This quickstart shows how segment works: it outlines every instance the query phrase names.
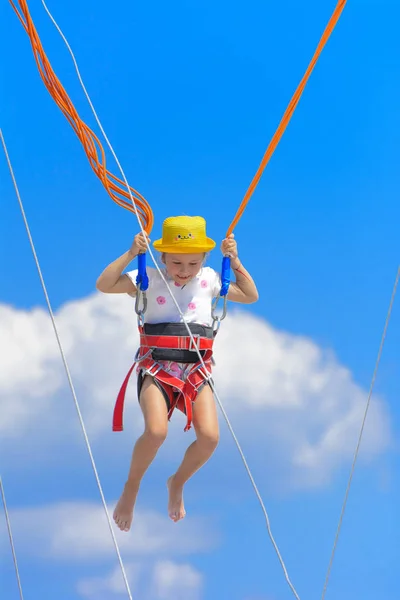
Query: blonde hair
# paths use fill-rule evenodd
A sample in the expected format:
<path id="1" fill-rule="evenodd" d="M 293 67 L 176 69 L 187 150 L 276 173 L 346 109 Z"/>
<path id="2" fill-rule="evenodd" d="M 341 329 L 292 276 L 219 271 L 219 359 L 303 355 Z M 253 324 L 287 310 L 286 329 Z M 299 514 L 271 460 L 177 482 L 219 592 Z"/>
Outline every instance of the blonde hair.
<path id="1" fill-rule="evenodd" d="M 166 252 L 162 252 L 160 258 L 161 262 L 165 265 L 166 263 L 165 258 Z M 203 255 L 203 265 L 209 253 L 208 252 L 204 252 Z"/>

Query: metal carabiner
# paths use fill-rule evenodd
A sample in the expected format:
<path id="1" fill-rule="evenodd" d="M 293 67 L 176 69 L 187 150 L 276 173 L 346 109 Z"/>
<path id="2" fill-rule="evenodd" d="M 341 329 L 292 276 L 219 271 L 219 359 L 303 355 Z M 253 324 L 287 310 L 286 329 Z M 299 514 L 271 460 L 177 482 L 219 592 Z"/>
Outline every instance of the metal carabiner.
<path id="1" fill-rule="evenodd" d="M 221 321 L 219 317 L 213 317 L 213 322 L 212 326 L 213 336 L 215 337 L 218 332 L 220 327 Z"/>
<path id="2" fill-rule="evenodd" d="M 147 299 L 146 292 L 142 291 L 140 285 L 137 286 L 137 291 L 135 303 L 135 311 L 137 315 L 139 325 L 143 326 L 144 324 L 144 315 L 146 311 L 147 307 Z M 139 309 L 140 301 L 141 299 L 143 302 L 143 307 Z"/>
<path id="3" fill-rule="evenodd" d="M 215 333 L 219 329 L 220 323 L 226 316 L 227 312 L 227 294 L 223 296 L 223 305 L 222 314 L 220 315 L 216 315 L 216 309 L 221 296 L 219 293 L 212 305 L 212 311 L 213 327 L 214 327 L 216 321 L 218 324 L 217 329 L 214 329 Z"/>
<path id="4" fill-rule="evenodd" d="M 142 311 L 138 312 L 140 313 L 137 313 L 137 319 L 138 327 L 143 328 L 145 323 L 144 319 L 144 315 Z"/>

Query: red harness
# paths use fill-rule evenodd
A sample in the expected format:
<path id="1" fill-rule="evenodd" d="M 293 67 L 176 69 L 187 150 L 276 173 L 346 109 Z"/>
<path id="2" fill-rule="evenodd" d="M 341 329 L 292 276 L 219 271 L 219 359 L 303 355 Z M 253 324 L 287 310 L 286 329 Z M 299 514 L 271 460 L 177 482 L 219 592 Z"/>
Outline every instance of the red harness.
<path id="1" fill-rule="evenodd" d="M 214 340 L 196 335 L 192 335 L 199 351 L 204 351 L 203 360 L 206 370 L 200 361 L 190 366 L 184 381 L 170 373 L 152 357 L 152 350 L 157 348 L 164 349 L 174 349 L 196 351 L 190 336 L 177 336 L 149 335 L 145 334 L 143 326 L 139 326 L 140 340 L 140 346 L 136 360 L 127 374 L 118 394 L 113 415 L 113 431 L 123 431 L 123 412 L 126 390 L 132 373 L 136 365 L 145 370 L 147 374 L 155 378 L 162 387 L 170 401 L 170 409 L 168 415 L 169 420 L 176 407 L 187 415 L 187 422 L 184 431 L 191 429 L 192 417 L 192 404 L 196 399 L 199 389 L 211 376 L 213 346 Z"/>

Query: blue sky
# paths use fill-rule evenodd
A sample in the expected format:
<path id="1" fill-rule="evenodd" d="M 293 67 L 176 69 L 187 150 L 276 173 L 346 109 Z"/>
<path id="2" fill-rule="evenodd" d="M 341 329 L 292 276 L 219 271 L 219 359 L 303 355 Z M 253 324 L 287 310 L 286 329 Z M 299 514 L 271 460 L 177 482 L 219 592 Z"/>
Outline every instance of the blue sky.
<path id="1" fill-rule="evenodd" d="M 365 391 L 370 382 L 397 269 L 400 243 L 398 234 L 400 177 L 398 168 L 400 43 L 397 28 L 400 9 L 394 0 L 350 1 L 314 72 L 298 108 L 235 233 L 241 258 L 256 280 L 261 299 L 245 312 L 294 338 L 305 337 L 348 369 L 357 385 Z M 220 2 L 121 3 L 115 11 L 110 3 L 72 0 L 59 6 L 48 4 L 74 49 L 86 86 L 131 184 L 149 200 L 156 218 L 152 239 L 160 235 L 162 219 L 174 213 L 201 214 L 207 219 L 209 235 L 221 241 L 334 8 L 335 2 L 310 0 L 306 5 L 290 0 L 278 3 L 251 1 L 244 5 Z M 27 38 L 11 8 L 4 2 L 0 10 L 2 62 L 0 120 L 54 309 L 80 301 L 94 293 L 96 278 L 105 265 L 127 249 L 138 228 L 134 216 L 113 204 L 95 176 L 77 139 L 40 80 Z M 397 445 L 399 426 L 399 308 L 396 302 L 375 389 L 386 408 L 393 437 L 388 448 L 357 469 L 326 599 L 393 600 L 397 591 L 395 574 L 399 529 L 395 507 L 400 488 Z M 284 600 L 291 597 L 267 536 L 262 515 L 233 446 L 224 430 L 223 445 L 230 453 L 217 454 L 188 492 L 190 515 L 214 519 L 222 542 L 187 559 L 205 578 L 202 600 L 228 597 L 234 600 Z M 303 600 L 320 597 L 349 468 L 347 457 L 324 486 L 271 485 L 264 475 L 280 478 L 273 468 L 281 449 L 260 455 L 257 444 L 245 443 L 290 574 Z M 68 457 L 58 453 L 42 462 L 43 447 L 23 462 L 24 448 L 37 448 L 30 431 L 7 446 L 0 463 L 11 511 L 62 502 L 99 502 L 78 429 L 71 434 Z M 0 303 L 22 314 L 44 306 L 44 299 L 4 157 L 0 162 L 0 250 L 3 278 Z M 52 597 L 78 599 L 76 580 L 113 570 L 113 558 L 106 564 L 44 560 L 21 549 L 21 568 L 26 596 L 34 600 Z M 83 119 L 98 133 L 68 54 L 38 0 L 29 5 L 51 63 Z M 107 499 L 117 499 L 133 439 L 124 438 L 122 452 L 117 439 L 105 433 L 109 455 L 97 447 Z M 162 459 L 146 478 L 139 509 L 164 510 L 158 495 L 166 467 Z M 10 558 L 5 550 L 0 571 L 0 584 L 7 598 L 18 597 Z M 220 257 L 216 251 L 209 263 L 219 269 Z M 117 173 L 111 155 L 108 166 Z M 71 406 L 68 419 L 77 419 Z"/>

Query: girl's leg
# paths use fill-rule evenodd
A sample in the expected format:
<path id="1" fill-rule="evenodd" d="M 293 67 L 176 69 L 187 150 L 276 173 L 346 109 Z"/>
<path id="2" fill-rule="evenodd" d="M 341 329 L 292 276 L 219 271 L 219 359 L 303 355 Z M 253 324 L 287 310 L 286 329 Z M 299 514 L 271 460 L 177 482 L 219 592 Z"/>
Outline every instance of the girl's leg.
<path id="1" fill-rule="evenodd" d="M 168 428 L 168 412 L 165 400 L 160 390 L 154 383 L 151 377 L 145 376 L 140 395 L 140 405 L 144 416 L 145 426 L 144 432 L 137 441 L 134 447 L 128 478 L 121 496 L 114 511 L 113 519 L 122 531 L 129 531 L 133 517 L 133 510 L 141 481 L 145 473 L 154 459 L 167 434 Z"/>
<path id="2" fill-rule="evenodd" d="M 199 394 L 193 406 L 193 424 L 196 434 L 196 440 L 190 445 L 185 454 L 183 461 L 174 475 L 170 477 L 167 483 L 169 491 L 169 496 L 168 511 L 170 518 L 176 522 L 186 515 L 183 502 L 183 486 L 209 459 L 217 447 L 219 439 L 219 430 L 216 406 L 210 385 L 205 385 Z"/>

